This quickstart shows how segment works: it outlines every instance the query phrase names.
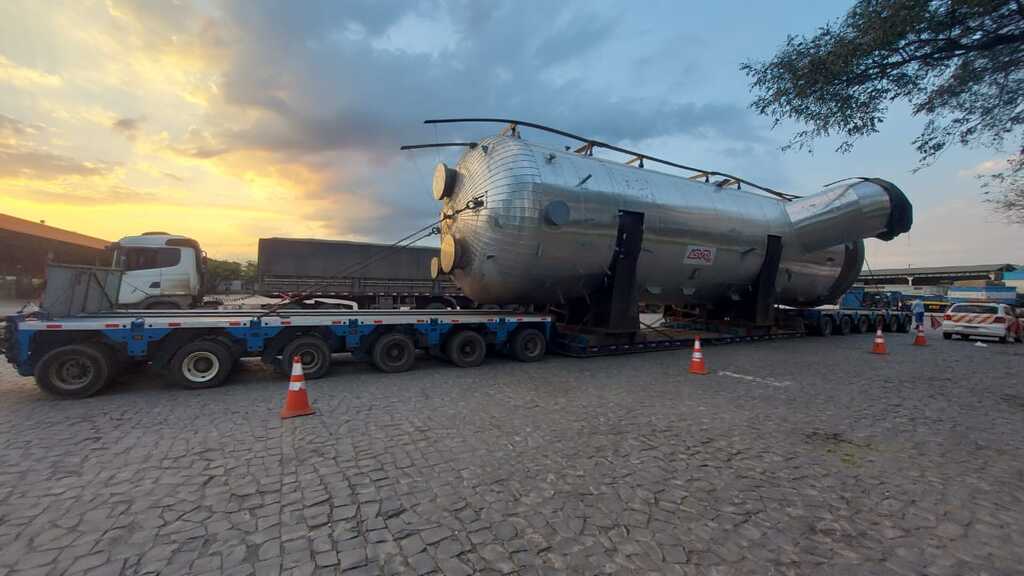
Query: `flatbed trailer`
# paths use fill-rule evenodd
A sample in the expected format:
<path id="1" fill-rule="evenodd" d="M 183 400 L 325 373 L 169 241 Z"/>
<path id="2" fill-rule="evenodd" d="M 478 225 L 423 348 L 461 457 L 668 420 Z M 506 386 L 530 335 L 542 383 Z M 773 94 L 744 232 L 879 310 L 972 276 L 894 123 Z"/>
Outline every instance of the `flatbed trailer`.
<path id="1" fill-rule="evenodd" d="M 880 326 L 883 331 L 907 333 L 912 329 L 913 319 L 911 312 L 894 309 L 868 309 L 833 307 L 824 307 L 809 309 L 778 309 L 783 317 L 797 319 L 802 322 L 806 333 L 823 336 L 846 335 L 853 333 L 864 333 L 873 331 Z"/>
<path id="2" fill-rule="evenodd" d="M 481 364 L 488 350 L 504 351 L 520 361 L 535 362 L 544 356 L 553 327 L 550 316 L 483 310 L 378 310 L 356 311 L 315 310 L 281 311 L 269 314 L 259 311 L 194 310 L 190 311 L 120 311 L 55 318 L 42 313 L 8 316 L 3 331 L 3 347 L 5 356 L 22 376 L 34 376 L 39 387 L 58 396 L 85 397 L 97 393 L 127 365 L 149 363 L 177 385 L 193 389 L 222 385 L 238 358 L 255 357 L 283 372 L 289 369 L 293 357 L 300 357 L 307 379 L 323 377 L 330 368 L 331 354 L 347 352 L 368 361 L 383 372 L 402 372 L 412 367 L 417 349 L 441 356 L 457 366 L 469 367 Z"/>

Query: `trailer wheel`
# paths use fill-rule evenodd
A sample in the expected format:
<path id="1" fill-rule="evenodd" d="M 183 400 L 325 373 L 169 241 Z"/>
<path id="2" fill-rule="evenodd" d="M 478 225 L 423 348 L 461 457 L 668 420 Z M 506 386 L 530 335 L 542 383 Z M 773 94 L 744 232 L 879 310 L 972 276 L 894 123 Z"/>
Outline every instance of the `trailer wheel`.
<path id="1" fill-rule="evenodd" d="M 374 343 L 371 352 L 371 361 L 376 368 L 385 373 L 395 373 L 407 371 L 412 368 L 415 360 L 415 346 L 413 340 L 407 335 L 400 332 L 392 332 L 381 335 Z"/>
<path id="2" fill-rule="evenodd" d="M 280 361 L 281 373 L 290 374 L 292 367 L 293 360 L 296 356 L 301 359 L 305 379 L 317 379 L 326 375 L 331 365 L 331 353 L 327 344 L 320 338 L 313 336 L 304 336 L 294 340 L 284 347 Z"/>
<path id="3" fill-rule="evenodd" d="M 37 385 L 43 390 L 54 395 L 69 398 L 83 398 L 93 395 L 105 386 L 110 379 L 111 369 L 108 355 L 97 344 L 82 344 L 59 347 L 45 354 L 35 368 L 35 377 Z"/>
<path id="4" fill-rule="evenodd" d="M 848 335 L 852 332 L 853 326 L 853 322 L 851 316 L 845 315 L 840 318 L 839 324 L 839 333 L 844 336 Z"/>
<path id="5" fill-rule="evenodd" d="M 944 332 L 943 334 L 943 338 L 946 340 L 952 340 L 953 335 L 952 333 Z"/>
<path id="6" fill-rule="evenodd" d="M 831 336 L 833 332 L 834 321 L 832 317 L 827 315 L 822 315 L 819 320 L 818 327 L 818 333 L 822 336 Z"/>
<path id="7" fill-rule="evenodd" d="M 231 371 L 233 363 L 233 356 L 230 350 L 217 340 L 211 339 L 203 339 L 185 345 L 173 356 L 167 371 L 170 379 L 174 383 L 186 389 L 200 389 L 216 387 L 224 383 Z"/>
<path id="8" fill-rule="evenodd" d="M 479 334 L 471 330 L 463 330 L 449 336 L 445 343 L 445 350 L 447 358 L 455 365 L 461 367 L 475 367 L 483 363 L 487 347 L 484 338 Z"/>
<path id="9" fill-rule="evenodd" d="M 900 320 L 898 331 L 901 333 L 909 333 L 911 329 L 913 321 L 911 317 L 907 316 L 903 316 Z"/>
<path id="10" fill-rule="evenodd" d="M 887 332 L 898 332 L 900 327 L 900 320 L 899 316 L 894 314 L 894 315 L 889 316 L 887 323 Z"/>
<path id="11" fill-rule="evenodd" d="M 542 359 L 546 352 L 546 340 L 542 332 L 534 328 L 526 328 L 516 331 L 509 345 L 509 348 L 514 358 L 522 362 L 534 362 Z"/>
<path id="12" fill-rule="evenodd" d="M 870 318 L 865 315 L 860 315 L 858 319 L 854 328 L 854 331 L 858 333 L 866 333 L 870 331 L 871 327 L 870 322 Z"/>

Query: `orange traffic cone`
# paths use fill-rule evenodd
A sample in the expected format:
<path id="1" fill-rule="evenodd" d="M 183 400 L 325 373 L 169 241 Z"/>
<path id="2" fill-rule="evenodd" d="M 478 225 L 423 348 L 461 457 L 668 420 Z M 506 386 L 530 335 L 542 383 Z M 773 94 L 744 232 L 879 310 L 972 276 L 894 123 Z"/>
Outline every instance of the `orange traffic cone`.
<path id="1" fill-rule="evenodd" d="M 704 361 L 699 335 L 694 339 L 694 345 L 689 370 L 690 374 L 705 375 L 709 373 Z"/>
<path id="2" fill-rule="evenodd" d="M 285 405 L 280 414 L 282 419 L 310 415 L 316 413 L 310 405 L 306 389 L 304 376 L 300 357 L 297 356 L 293 358 L 293 366 L 290 378 L 288 392 Z"/>
<path id="3" fill-rule="evenodd" d="M 927 346 L 927 341 L 922 324 L 918 324 L 917 326 L 916 335 L 912 345 L 916 346 Z"/>
<path id="4" fill-rule="evenodd" d="M 874 354 L 888 354 L 887 348 L 882 332 L 882 328 L 880 323 L 877 328 L 871 352 Z"/>

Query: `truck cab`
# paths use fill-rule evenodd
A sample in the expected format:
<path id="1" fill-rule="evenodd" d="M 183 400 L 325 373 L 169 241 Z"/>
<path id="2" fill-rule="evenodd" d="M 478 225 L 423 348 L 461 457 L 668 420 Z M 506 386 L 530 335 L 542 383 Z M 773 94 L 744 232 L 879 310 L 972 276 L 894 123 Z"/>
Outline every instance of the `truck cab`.
<path id="1" fill-rule="evenodd" d="M 151 309 L 186 309 L 202 304 L 206 258 L 197 241 L 188 237 L 160 232 L 146 232 L 141 235 L 125 237 L 111 245 L 114 267 L 124 270 L 119 291 L 118 306 L 122 308 Z"/>

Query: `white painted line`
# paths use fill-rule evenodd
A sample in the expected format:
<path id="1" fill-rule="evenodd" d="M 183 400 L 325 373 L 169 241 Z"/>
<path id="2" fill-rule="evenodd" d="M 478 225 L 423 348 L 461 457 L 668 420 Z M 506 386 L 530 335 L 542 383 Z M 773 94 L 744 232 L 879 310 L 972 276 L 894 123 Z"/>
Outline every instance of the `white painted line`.
<path id="1" fill-rule="evenodd" d="M 718 374 L 757 383 L 767 384 L 768 385 L 778 387 L 785 387 L 791 385 L 793 382 L 773 380 L 769 378 L 765 378 L 739 374 L 727 371 L 719 371 Z"/>

